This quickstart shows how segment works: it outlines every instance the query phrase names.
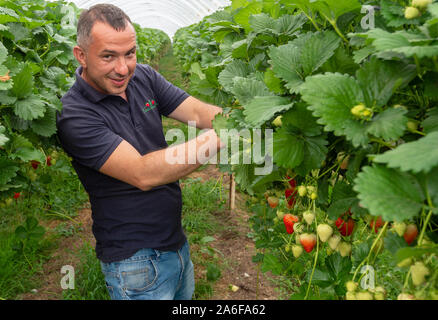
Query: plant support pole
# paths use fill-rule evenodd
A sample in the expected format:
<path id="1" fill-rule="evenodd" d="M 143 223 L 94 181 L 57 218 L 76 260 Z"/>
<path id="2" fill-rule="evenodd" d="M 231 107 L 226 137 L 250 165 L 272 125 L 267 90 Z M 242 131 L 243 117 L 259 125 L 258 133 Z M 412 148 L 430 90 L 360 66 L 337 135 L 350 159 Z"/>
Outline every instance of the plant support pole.
<path id="1" fill-rule="evenodd" d="M 234 210 L 235 208 L 235 183 L 234 176 L 232 173 L 230 176 L 230 190 L 229 197 L 230 201 L 229 208 L 230 210 Z"/>

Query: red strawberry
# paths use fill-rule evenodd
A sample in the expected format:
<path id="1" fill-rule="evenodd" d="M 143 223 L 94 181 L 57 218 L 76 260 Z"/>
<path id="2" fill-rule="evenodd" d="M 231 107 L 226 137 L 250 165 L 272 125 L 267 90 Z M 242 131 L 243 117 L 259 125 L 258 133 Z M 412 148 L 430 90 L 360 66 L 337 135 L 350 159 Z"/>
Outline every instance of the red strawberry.
<path id="1" fill-rule="evenodd" d="M 18 199 L 21 195 L 19 191 L 18 193 L 14 193 L 14 194 L 13 198 L 16 199 Z"/>
<path id="2" fill-rule="evenodd" d="M 312 251 L 317 242 L 316 235 L 312 233 L 312 234 L 305 233 L 300 235 L 300 242 L 306 252 L 308 252 L 308 253 Z"/>
<path id="3" fill-rule="evenodd" d="M 40 164 L 40 162 L 35 160 L 33 160 L 32 159 L 31 164 L 34 170 L 35 169 L 36 170 L 37 169 L 39 164 Z"/>
<path id="4" fill-rule="evenodd" d="M 296 201 L 296 197 L 297 191 L 298 190 L 291 188 L 285 190 L 285 195 L 287 202 L 287 207 L 288 209 L 292 209 L 294 206 Z"/>
<path id="5" fill-rule="evenodd" d="M 408 244 L 409 245 L 415 240 L 418 234 L 418 230 L 416 225 L 414 224 L 408 224 L 406 228 L 406 230 L 403 236 L 405 240 Z"/>
<path id="6" fill-rule="evenodd" d="M 291 178 L 287 175 L 286 174 L 286 179 L 287 179 L 291 188 L 294 189 L 296 188 L 296 180 L 292 178 Z"/>
<path id="7" fill-rule="evenodd" d="M 299 221 L 299 219 L 297 216 L 290 214 L 285 214 L 283 217 L 283 221 L 286 228 L 286 230 L 288 234 L 292 234 L 294 231 L 294 227 L 293 229 L 294 223 Z"/>
<path id="8" fill-rule="evenodd" d="M 383 226 L 384 222 L 381 216 L 380 216 L 376 219 L 374 216 L 372 219 L 369 225 L 370 225 L 370 228 L 376 232 L 374 233 L 377 233 L 379 228 Z"/>
<path id="9" fill-rule="evenodd" d="M 354 229 L 354 220 L 350 218 L 349 217 L 347 221 L 344 221 L 340 216 L 336 221 L 335 223 L 340 232 L 343 236 L 350 236 L 352 233 Z"/>
<path id="10" fill-rule="evenodd" d="M 267 201 L 268 201 L 269 206 L 272 208 L 276 208 L 278 206 L 279 200 L 277 197 L 270 196 L 272 197 L 268 197 Z"/>
<path id="11" fill-rule="evenodd" d="M 51 160 L 51 156 L 47 156 L 46 162 L 47 166 L 51 166 L 52 165 Z"/>

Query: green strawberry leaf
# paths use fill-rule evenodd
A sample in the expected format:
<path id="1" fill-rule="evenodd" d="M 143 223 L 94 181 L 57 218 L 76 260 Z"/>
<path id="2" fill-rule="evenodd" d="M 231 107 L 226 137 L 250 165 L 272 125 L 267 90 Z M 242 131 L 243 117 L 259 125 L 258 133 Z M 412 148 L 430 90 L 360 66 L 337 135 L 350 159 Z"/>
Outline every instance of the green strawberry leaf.
<path id="1" fill-rule="evenodd" d="M 416 173 L 422 172 L 426 173 L 438 165 L 438 132 L 434 131 L 416 141 L 405 143 L 392 150 L 386 152 L 375 157 L 374 161 L 378 163 L 386 163 L 391 168 L 398 168 L 403 171 L 410 171 Z"/>
<path id="2" fill-rule="evenodd" d="M 46 110 L 46 103 L 41 96 L 32 94 L 26 98 L 21 100 L 16 101 L 14 105 L 14 113 L 18 116 L 24 120 L 31 120 L 39 118 L 43 116 Z"/>
<path id="3" fill-rule="evenodd" d="M 0 42 L 0 64 L 4 64 L 2 63 L 5 62 L 8 55 L 8 51 L 6 47 L 4 46 L 2 42 Z"/>
<path id="4" fill-rule="evenodd" d="M 39 150 L 35 149 L 31 142 L 23 136 L 17 134 L 17 135 L 13 136 L 10 147 L 11 151 L 11 155 L 10 156 L 12 160 L 18 158 L 23 161 L 27 161 L 36 160 L 42 163 L 46 162 L 45 161 L 45 155 Z"/>
<path id="5" fill-rule="evenodd" d="M 385 110 L 381 113 L 374 117 L 371 123 L 368 128 L 368 132 L 376 137 L 380 137 L 387 141 L 392 140 L 396 140 L 402 136 L 405 130 L 408 119 L 405 115 L 407 111 L 401 108 L 390 108 Z"/>
<path id="6" fill-rule="evenodd" d="M 288 110 L 292 108 L 294 104 L 289 98 L 276 96 L 256 96 L 248 104 L 243 105 L 244 109 L 245 121 L 255 127 L 259 127 L 267 121 L 273 118 L 275 114 L 284 111 Z"/>
<path id="7" fill-rule="evenodd" d="M 361 5 L 358 0 L 316 0 L 313 4 L 324 17 L 328 20 L 334 22 L 341 16 L 345 13 L 361 9 Z"/>
<path id="8" fill-rule="evenodd" d="M 252 100 L 256 96 L 273 96 L 273 92 L 272 94 L 267 87 L 264 82 L 255 79 L 249 78 L 238 77 L 234 77 L 234 83 L 233 87 L 231 91 L 238 100 L 243 105 L 247 103 Z"/>
<path id="9" fill-rule="evenodd" d="M 12 77 L 13 79 L 13 86 L 10 91 L 13 95 L 19 99 L 25 98 L 31 95 L 33 91 L 34 86 L 34 82 L 32 72 L 30 65 L 26 64 L 19 73 Z"/>
<path id="10" fill-rule="evenodd" d="M 392 61 L 382 61 L 375 58 L 372 58 L 369 62 L 365 63 L 362 68 L 357 71 L 357 79 L 361 86 L 364 94 L 364 102 L 366 106 L 371 107 L 375 106 L 380 107 L 385 105 L 391 97 L 397 88 L 407 85 L 416 75 L 416 70 L 415 65 L 411 65 Z"/>
<path id="11" fill-rule="evenodd" d="M 341 255 L 337 252 L 328 257 L 325 262 L 327 269 L 329 272 L 332 278 L 336 280 L 339 280 L 343 278 L 350 273 L 352 267 L 352 263 L 349 257 L 341 257 Z"/>
<path id="12" fill-rule="evenodd" d="M 6 130 L 4 126 L 0 125 L 0 146 L 4 146 L 9 140 L 9 138 L 4 134 L 5 130 Z"/>
<path id="13" fill-rule="evenodd" d="M 298 166 L 303 161 L 305 152 L 305 146 L 304 148 L 305 141 L 298 136 L 290 133 L 284 128 L 282 128 L 274 133 L 274 159 L 275 163 L 282 167 L 289 168 L 294 168 Z"/>
<path id="14" fill-rule="evenodd" d="M 43 117 L 36 119 L 31 122 L 31 127 L 34 132 L 40 135 L 45 137 L 49 137 L 56 133 L 57 130 L 56 125 L 56 110 L 53 108 L 47 108 L 45 113 Z"/>
<path id="15" fill-rule="evenodd" d="M 4 186 L 5 185 L 15 177 L 18 175 L 16 174 L 19 169 L 20 168 L 16 166 L 16 163 L 3 156 L 0 156 L 0 186 Z"/>
<path id="16" fill-rule="evenodd" d="M 365 166 L 355 180 L 354 190 L 358 193 L 361 205 L 368 209 L 372 215 L 377 216 L 381 215 L 384 221 L 402 221 L 406 219 L 410 219 L 417 215 L 422 207 L 425 197 L 417 180 L 413 176 L 395 169 L 387 168 L 380 165 L 373 165 L 373 167 Z"/>
<path id="17" fill-rule="evenodd" d="M 239 9 L 237 13 L 233 16 L 234 21 L 244 28 L 247 33 L 251 30 L 250 19 L 251 16 L 256 14 L 260 14 L 262 12 L 263 4 L 264 3 L 255 2 L 251 3 L 246 6 Z"/>
<path id="18" fill-rule="evenodd" d="M 363 94 L 357 81 L 350 76 L 337 73 L 328 73 L 308 77 L 302 87 L 301 92 L 303 100 L 309 104 L 309 109 L 313 111 L 313 115 L 319 118 L 318 123 L 325 125 L 325 131 L 333 131 L 337 136 L 344 135 L 352 142 L 355 147 L 367 144 L 369 140 L 366 133 L 367 129 L 367 125 L 355 120 L 350 110 L 356 105 L 363 101 Z"/>
<path id="19" fill-rule="evenodd" d="M 438 107 L 433 107 L 427 114 L 427 118 L 423 121 L 421 125 L 423 128 L 425 133 L 430 133 L 434 131 L 438 131 Z"/>
<path id="20" fill-rule="evenodd" d="M 324 32 L 308 33 L 303 36 L 292 41 L 285 45 L 277 47 L 271 47 L 269 54 L 271 60 L 269 61 L 276 75 L 286 82 L 286 86 L 292 94 L 300 91 L 300 87 L 304 82 L 305 78 L 313 73 L 321 67 L 334 53 L 340 44 L 340 40 L 334 32 Z"/>
<path id="21" fill-rule="evenodd" d="M 234 85 L 234 77 L 247 77 L 253 71 L 248 64 L 241 60 L 237 59 L 229 63 L 219 75 L 218 78 L 219 83 L 221 84 L 226 91 L 231 92 Z"/>
<path id="22" fill-rule="evenodd" d="M 269 90 L 277 94 L 282 95 L 285 93 L 285 90 L 282 83 L 281 79 L 278 78 L 272 70 L 273 69 L 267 69 L 264 75 L 264 81 Z"/>

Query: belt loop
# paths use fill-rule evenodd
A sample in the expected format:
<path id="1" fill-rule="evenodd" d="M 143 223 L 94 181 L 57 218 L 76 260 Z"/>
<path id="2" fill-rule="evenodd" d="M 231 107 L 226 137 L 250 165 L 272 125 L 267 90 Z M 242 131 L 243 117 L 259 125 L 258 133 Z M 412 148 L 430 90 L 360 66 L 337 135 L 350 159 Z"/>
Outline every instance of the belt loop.
<path id="1" fill-rule="evenodd" d="M 155 252 L 157 259 L 158 261 L 158 257 L 159 258 L 161 254 L 160 254 L 159 250 L 153 249 Z"/>

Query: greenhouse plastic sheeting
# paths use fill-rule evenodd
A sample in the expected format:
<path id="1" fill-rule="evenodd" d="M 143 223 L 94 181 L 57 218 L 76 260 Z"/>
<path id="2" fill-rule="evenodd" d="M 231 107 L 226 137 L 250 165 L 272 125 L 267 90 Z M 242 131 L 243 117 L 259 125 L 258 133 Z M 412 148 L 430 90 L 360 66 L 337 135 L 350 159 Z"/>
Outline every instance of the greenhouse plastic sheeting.
<path id="1" fill-rule="evenodd" d="M 70 2 L 74 2 L 79 8 L 87 8 L 99 3 L 110 3 L 119 7 L 130 17 L 132 21 L 137 23 L 143 27 L 154 28 L 162 30 L 168 34 L 172 38 L 174 34 L 179 28 L 190 25 L 199 21 L 204 17 L 213 13 L 217 10 L 231 4 L 230 0 L 137 0 L 116 0 L 112 1 L 86 0 L 74 0 Z"/>

